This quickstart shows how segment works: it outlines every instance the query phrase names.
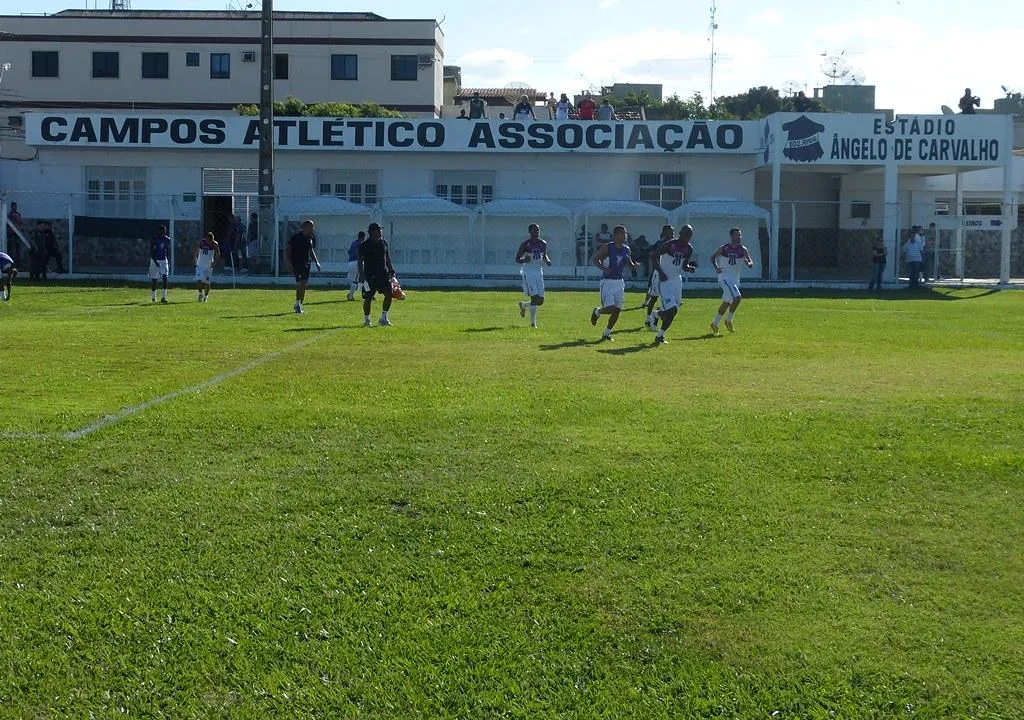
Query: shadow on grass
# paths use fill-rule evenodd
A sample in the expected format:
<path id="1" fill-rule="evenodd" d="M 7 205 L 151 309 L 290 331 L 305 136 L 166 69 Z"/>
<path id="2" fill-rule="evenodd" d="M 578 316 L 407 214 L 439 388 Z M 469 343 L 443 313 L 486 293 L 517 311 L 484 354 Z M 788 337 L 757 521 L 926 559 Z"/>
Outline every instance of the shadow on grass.
<path id="1" fill-rule="evenodd" d="M 466 328 L 461 331 L 467 333 L 483 333 L 501 331 L 510 328 L 495 326 L 490 327 L 474 328 Z"/>
<path id="2" fill-rule="evenodd" d="M 325 305 L 338 304 L 348 304 L 349 301 L 345 300 L 321 300 L 319 301 L 315 301 L 303 302 L 303 306 Z"/>
<path id="3" fill-rule="evenodd" d="M 658 347 L 653 343 L 644 344 L 621 347 L 609 347 L 598 351 L 600 353 L 619 356 L 633 354 Z"/>
<path id="4" fill-rule="evenodd" d="M 293 309 L 292 311 L 273 313 L 246 315 L 221 316 L 222 319 L 247 319 L 264 318 L 283 317 L 296 314 Z"/>
<path id="5" fill-rule="evenodd" d="M 722 338 L 723 336 L 709 332 L 701 335 L 686 336 L 688 337 L 671 338 L 674 341 L 682 341 L 686 342 L 697 341 L 713 340 Z"/>
<path id="6" fill-rule="evenodd" d="M 581 338 L 577 338 L 577 339 L 554 344 L 543 344 L 539 346 L 539 349 L 543 351 L 548 351 L 566 349 L 577 347 L 584 347 L 592 345 L 598 345 L 603 342 L 601 339 L 589 340 Z"/>
<path id="7" fill-rule="evenodd" d="M 286 328 L 282 332 L 295 333 L 321 332 L 339 330 L 349 328 L 362 327 L 360 326 L 353 326 L 337 325 L 335 326 L 303 327 L 304 328 Z"/>

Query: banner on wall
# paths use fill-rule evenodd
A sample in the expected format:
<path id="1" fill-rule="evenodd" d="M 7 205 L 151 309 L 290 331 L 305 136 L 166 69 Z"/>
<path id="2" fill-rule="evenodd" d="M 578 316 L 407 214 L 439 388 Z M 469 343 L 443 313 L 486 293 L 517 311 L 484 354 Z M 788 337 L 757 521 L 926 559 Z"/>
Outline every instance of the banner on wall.
<path id="1" fill-rule="evenodd" d="M 777 160 L 784 165 L 884 165 L 890 163 L 920 165 L 961 165 L 990 166 L 1003 164 L 1012 149 L 1007 142 L 1011 118 L 1004 115 L 974 115 L 902 116 L 888 122 L 884 116 L 875 114 L 775 114 L 763 122 L 763 164 Z"/>
<path id="2" fill-rule="evenodd" d="M 760 151 L 760 124 L 755 121 L 602 122 L 598 121 L 519 122 L 496 120 L 469 121 L 458 119 L 447 120 L 286 117 L 274 118 L 274 141 L 276 150 L 332 151 L 554 153 L 580 152 L 624 154 L 649 153 L 712 154 L 753 154 Z M 259 118 L 145 115 L 30 113 L 25 116 L 26 143 L 30 145 L 93 148 L 257 149 L 262 128 Z"/>

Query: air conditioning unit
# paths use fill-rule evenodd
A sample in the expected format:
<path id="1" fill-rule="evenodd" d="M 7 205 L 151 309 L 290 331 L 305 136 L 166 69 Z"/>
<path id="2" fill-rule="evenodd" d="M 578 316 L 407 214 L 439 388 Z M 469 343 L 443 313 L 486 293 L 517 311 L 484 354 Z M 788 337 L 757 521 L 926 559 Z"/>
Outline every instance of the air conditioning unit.
<path id="1" fill-rule="evenodd" d="M 256 51 L 242 51 L 242 62 L 251 63 L 256 61 Z"/>
<path id="2" fill-rule="evenodd" d="M 417 56 L 418 67 L 428 67 L 433 65 L 435 59 L 433 54 L 421 54 Z"/>

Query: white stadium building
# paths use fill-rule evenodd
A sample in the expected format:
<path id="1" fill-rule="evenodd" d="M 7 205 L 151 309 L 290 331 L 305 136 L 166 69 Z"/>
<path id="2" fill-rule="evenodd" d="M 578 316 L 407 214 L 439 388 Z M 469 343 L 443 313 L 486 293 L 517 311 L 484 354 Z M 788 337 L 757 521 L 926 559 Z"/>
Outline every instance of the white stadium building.
<path id="1" fill-rule="evenodd" d="M 882 113 L 779 114 L 758 121 L 515 121 L 442 119 L 443 36 L 433 20 L 386 20 L 370 13 L 279 13 L 275 20 L 275 96 L 314 102 L 378 102 L 408 115 L 401 119 L 280 117 L 274 129 L 278 238 L 257 248 L 252 270 L 263 279 L 281 274 L 279 243 L 300 218 L 317 221 L 320 254 L 330 269 L 342 269 L 353 235 L 373 220 L 382 223 L 401 274 L 427 283 L 505 285 L 518 278 L 512 255 L 530 222 L 539 222 L 552 248 L 551 280 L 573 286 L 594 276 L 586 261 L 601 225 L 626 224 L 634 243 L 656 238 L 663 223 L 694 225 L 699 278 L 711 279 L 707 258 L 733 225 L 741 227 L 756 264 L 751 279 L 772 283 L 865 283 L 870 270 L 870 246 L 881 233 L 894 258 L 911 225 L 937 225 L 939 275 L 956 278 L 1024 278 L 1024 244 L 1019 230 L 1024 158 L 1016 156 L 1013 118 L 996 114 L 887 117 Z M 205 229 L 222 235 L 233 213 L 246 220 L 256 208 L 259 122 L 234 111 L 236 105 L 257 102 L 259 13 L 131 11 L 66 11 L 55 16 L 2 17 L 6 71 L 0 84 L 0 187 L 5 205 L 17 201 L 27 231 L 41 218 L 53 222 L 73 275 L 139 276 L 145 271 L 149 236 L 158 223 L 172 229 L 175 274 L 188 275 L 192 247 Z M 899 263 L 889 262 L 887 281 L 895 285 Z"/>

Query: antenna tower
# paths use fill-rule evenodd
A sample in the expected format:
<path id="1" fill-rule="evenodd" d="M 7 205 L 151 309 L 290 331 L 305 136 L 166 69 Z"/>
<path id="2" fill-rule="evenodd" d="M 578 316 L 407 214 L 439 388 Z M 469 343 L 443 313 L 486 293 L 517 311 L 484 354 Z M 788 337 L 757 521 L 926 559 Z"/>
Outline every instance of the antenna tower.
<path id="1" fill-rule="evenodd" d="M 714 74 L 716 58 L 715 47 L 715 36 L 718 26 L 716 19 L 717 9 L 716 0 L 712 0 L 710 8 L 710 22 L 709 26 L 710 36 L 710 78 L 709 101 L 709 106 L 714 104 Z"/>

